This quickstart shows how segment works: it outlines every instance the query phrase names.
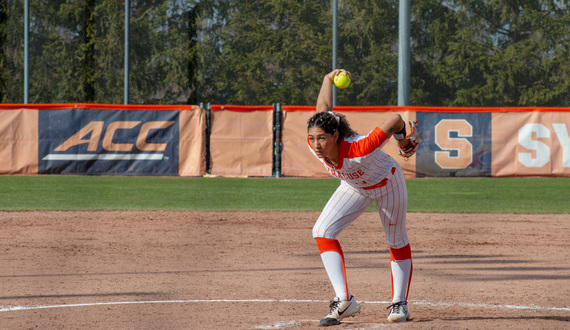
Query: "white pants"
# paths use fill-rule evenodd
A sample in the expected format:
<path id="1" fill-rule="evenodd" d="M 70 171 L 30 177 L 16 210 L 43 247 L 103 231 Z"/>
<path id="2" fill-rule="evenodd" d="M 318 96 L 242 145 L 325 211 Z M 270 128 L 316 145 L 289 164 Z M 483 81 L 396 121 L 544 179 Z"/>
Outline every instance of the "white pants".
<path id="1" fill-rule="evenodd" d="M 320 237 L 330 239 L 336 239 L 340 232 L 350 224 L 367 209 L 370 204 L 375 200 L 384 231 L 387 244 L 392 248 L 399 249 L 405 246 L 409 243 L 406 231 L 406 217 L 408 196 L 404 176 L 399 165 L 394 161 L 393 167 L 395 168 L 394 174 L 389 174 L 386 186 L 368 190 L 352 187 L 343 181 L 329 200 L 315 224 L 313 228 L 313 238 Z"/>

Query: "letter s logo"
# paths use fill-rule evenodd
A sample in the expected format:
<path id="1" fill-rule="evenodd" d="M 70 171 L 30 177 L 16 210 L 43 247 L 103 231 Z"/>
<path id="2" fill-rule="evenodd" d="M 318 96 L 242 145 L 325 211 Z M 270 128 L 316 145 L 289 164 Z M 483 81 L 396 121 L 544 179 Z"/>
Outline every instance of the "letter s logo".
<path id="1" fill-rule="evenodd" d="M 549 129 L 543 125 L 538 123 L 525 124 L 518 132 L 518 143 L 525 148 L 529 150 L 534 151 L 536 156 L 534 158 L 531 152 L 524 152 L 518 153 L 518 161 L 526 167 L 535 168 L 540 168 L 547 164 L 550 160 L 550 147 L 541 141 L 533 140 L 532 136 L 534 132 L 537 138 L 549 138 L 550 134 Z"/>
<path id="2" fill-rule="evenodd" d="M 435 144 L 444 151 L 435 151 L 435 162 L 443 169 L 461 169 L 465 168 L 471 164 L 473 160 L 473 147 L 468 138 L 473 136 L 473 128 L 471 124 L 464 119 L 444 119 L 435 125 Z M 449 132 L 457 132 L 457 137 L 451 137 Z M 457 155 L 452 157 L 451 151 L 456 151 Z"/>

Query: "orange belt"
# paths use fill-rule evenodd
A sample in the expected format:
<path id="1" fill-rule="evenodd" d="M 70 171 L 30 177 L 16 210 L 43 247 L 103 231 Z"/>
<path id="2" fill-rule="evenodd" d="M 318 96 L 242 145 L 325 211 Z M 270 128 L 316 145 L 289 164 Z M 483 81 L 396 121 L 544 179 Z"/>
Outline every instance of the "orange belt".
<path id="1" fill-rule="evenodd" d="M 384 186 L 387 184 L 388 180 L 387 178 L 384 178 L 382 181 L 374 185 L 367 187 L 362 188 L 366 190 L 375 189 Z"/>
<path id="2" fill-rule="evenodd" d="M 383 180 L 376 184 L 371 186 L 362 188 L 362 189 L 369 190 L 374 189 L 385 186 L 387 183 L 389 179 L 388 178 L 384 178 Z M 394 166 L 391 170 L 392 175 L 393 175 L 395 171 L 395 167 Z"/>

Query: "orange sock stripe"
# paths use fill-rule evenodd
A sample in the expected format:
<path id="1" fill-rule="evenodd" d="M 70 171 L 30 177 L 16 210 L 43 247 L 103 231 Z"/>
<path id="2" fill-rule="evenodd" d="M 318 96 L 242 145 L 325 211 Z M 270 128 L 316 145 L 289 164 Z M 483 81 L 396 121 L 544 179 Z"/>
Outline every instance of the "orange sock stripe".
<path id="1" fill-rule="evenodd" d="M 410 275 L 408 280 L 408 284 L 406 294 L 406 301 L 408 300 L 408 296 L 410 287 L 411 281 L 413 270 L 413 262 L 412 262 L 410 270 Z"/>
<path id="2" fill-rule="evenodd" d="M 396 249 L 390 248 L 391 259 L 392 260 L 390 261 L 411 259 L 412 258 L 410 244 L 409 244 L 404 247 L 400 249 Z"/>
<path id="3" fill-rule="evenodd" d="M 320 253 L 327 252 L 337 252 L 341 256 L 342 266 L 345 284 L 346 289 L 346 293 L 347 299 L 350 299 L 347 281 L 345 264 L 344 257 L 342 249 L 338 240 L 323 238 L 317 237 L 315 239 Z"/>
<path id="4" fill-rule="evenodd" d="M 404 247 L 399 249 L 395 249 L 391 248 L 390 247 L 391 261 L 412 259 L 410 243 Z M 413 262 L 411 265 L 410 271 L 410 275 L 408 280 L 408 284 L 406 292 L 406 301 L 407 301 L 413 270 Z M 392 299 L 394 295 L 393 277 L 391 273 L 392 289 Z"/>
<path id="5" fill-rule="evenodd" d="M 320 253 L 331 251 L 338 252 L 343 258 L 343 254 L 342 249 L 338 240 L 323 238 L 315 238 L 318 248 Z"/>

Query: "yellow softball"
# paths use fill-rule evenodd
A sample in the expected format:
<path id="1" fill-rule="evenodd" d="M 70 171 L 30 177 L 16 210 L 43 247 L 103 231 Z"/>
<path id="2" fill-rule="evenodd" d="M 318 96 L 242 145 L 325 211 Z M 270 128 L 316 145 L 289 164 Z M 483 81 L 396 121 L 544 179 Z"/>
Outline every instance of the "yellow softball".
<path id="1" fill-rule="evenodd" d="M 343 72 L 341 72 L 335 76 L 334 79 L 334 83 L 338 88 L 343 89 L 347 88 L 351 82 L 350 76 Z"/>

